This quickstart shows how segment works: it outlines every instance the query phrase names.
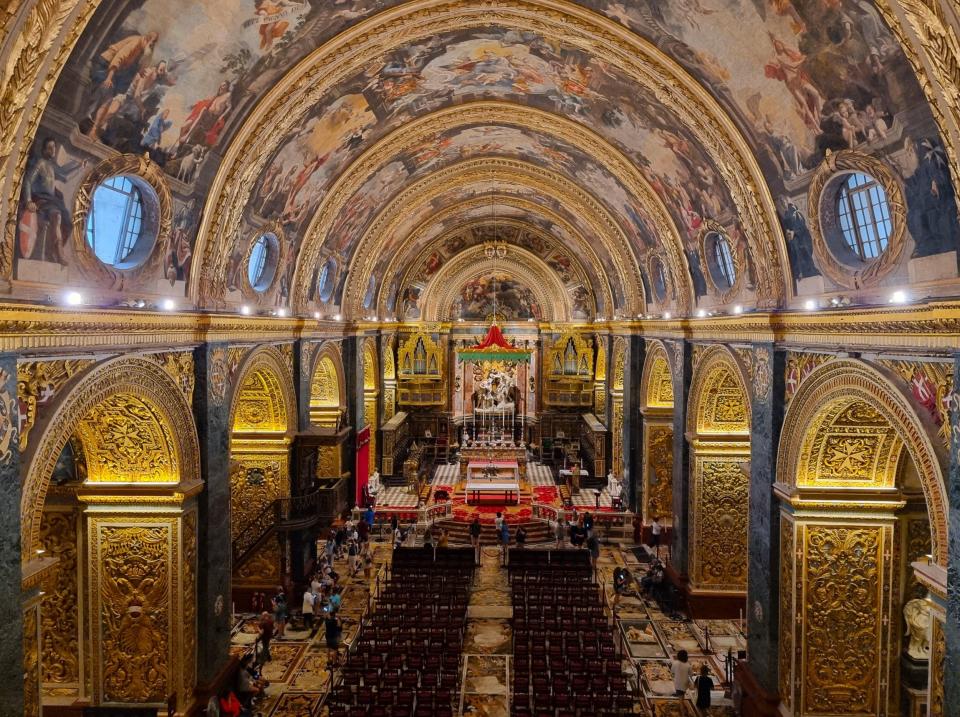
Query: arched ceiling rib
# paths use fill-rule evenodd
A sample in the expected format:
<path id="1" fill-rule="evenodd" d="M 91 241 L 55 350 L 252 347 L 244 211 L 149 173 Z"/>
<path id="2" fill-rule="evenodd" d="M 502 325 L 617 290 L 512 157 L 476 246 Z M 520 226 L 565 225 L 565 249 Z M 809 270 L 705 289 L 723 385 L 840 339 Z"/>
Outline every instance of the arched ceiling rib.
<path id="1" fill-rule="evenodd" d="M 243 0 L 180 2 L 145 0 L 121 6 L 104 2 L 87 24 L 97 0 L 67 0 L 30 46 L 40 55 L 68 15 L 67 29 L 43 67 L 61 79 L 45 105 L 51 83 L 30 90 L 35 106 L 14 129 L 0 127 L 0 167 L 8 166 L 7 225 L 0 269 L 30 293 L 52 283 L 96 284 L 96 277 L 71 263 L 13 253 L 19 225 L 11 214 L 25 171 L 26 148 L 17 138 L 32 137 L 43 110 L 41 138 L 55 136 L 59 167 L 92 167 L 119 152 L 142 155 L 145 149 L 166 168 L 180 220 L 175 256 L 162 277 L 146 272 L 104 292 L 157 292 L 167 278 L 203 307 L 225 304 L 230 257 L 259 225 L 255 198 L 272 163 L 279 158 L 290 179 L 317 197 L 281 207 L 286 260 L 308 263 L 297 251 L 316 207 L 347 200 L 333 195 L 337 178 L 353 170 L 364 153 L 420 117 L 483 101 L 526 106 L 554 119 L 592 148 L 584 151 L 621 182 L 630 203 L 621 226 L 630 239 L 633 225 L 652 224 L 657 243 L 673 252 L 672 269 L 696 252 L 697 228 L 715 219 L 740 248 L 755 295 L 736 298 L 765 307 L 783 305 L 804 278 L 822 274 L 812 260 L 801 270 L 795 244 L 810 241 L 803 214 L 810 177 L 826 150 L 854 148 L 891 164 L 906 188 L 913 252 L 903 262 L 955 251 L 960 243 L 951 172 L 935 127 L 945 116 L 930 111 L 913 68 L 883 20 L 892 16 L 888 1 L 852 0 L 824 2 L 732 0 L 717 2 L 642 0 L 495 0 L 479 3 L 462 0 L 356 0 L 292 2 L 273 18 Z M 473 129 L 460 125 L 461 158 L 483 153 L 481 133 L 506 124 L 480 118 Z M 427 152 L 381 158 L 381 166 L 404 161 L 410 184 L 434 161 Z M 84 169 L 73 169 L 73 178 L 57 180 L 67 208 L 72 207 Z M 576 184 L 604 184 L 581 165 L 568 170 Z M 22 89 L 13 81 L 5 90 L 6 107 L 20 108 Z M 300 288 L 287 283 L 268 302 L 282 303 Z M 616 149 L 614 162 L 596 154 L 599 140 Z M 158 119 L 171 122 L 154 144 L 147 144 Z M 924 188 L 933 186 L 941 205 L 934 210 Z M 708 306 L 724 300 L 708 287 Z M 792 241 L 788 257 L 781 221 Z M 18 64 L 19 78 L 37 76 Z M 555 143 L 557 134 L 531 129 Z"/>
<path id="2" fill-rule="evenodd" d="M 580 217 L 600 246 L 609 253 L 611 266 L 629 281 L 624 282 L 625 297 L 614 297 L 618 307 L 631 314 L 642 313 L 645 305 L 637 263 L 628 240 L 614 216 L 593 195 L 562 175 L 529 163 L 515 160 L 495 157 L 467 160 L 435 172 L 406 187 L 387 204 L 368 227 L 364 236 L 357 241 L 342 302 L 344 306 L 357 306 L 363 295 L 362 280 L 369 276 L 376 262 L 383 253 L 394 251 L 400 238 L 435 209 L 473 194 L 487 194 L 492 191 L 502 192 L 513 188 L 554 208 L 564 207 Z M 298 273 L 305 268 L 301 263 L 292 283 L 296 290 L 305 292 L 309 285 L 309 276 Z M 298 293 L 294 298 L 294 306 L 299 308 L 306 297 Z"/>
<path id="3" fill-rule="evenodd" d="M 328 91 L 389 57 L 404 75 L 404 46 L 411 52 L 430 52 L 430 43 L 447 33 L 492 33 L 518 33 L 516 49 L 560 47 L 564 52 L 579 54 L 598 78 L 605 68 L 625 84 L 622 95 L 648 99 L 655 111 L 670 117 L 674 145 L 702 153 L 725 181 L 733 201 L 731 216 L 738 216 L 755 259 L 759 292 L 767 303 L 783 297 L 782 252 L 769 196 L 759 184 L 759 171 L 728 119 L 697 83 L 657 49 L 613 23 L 575 7 L 551 2 L 501 2 L 481 7 L 454 2 L 421 2 L 388 11 L 352 28 L 299 64 L 259 105 L 231 145 L 208 200 L 206 218 L 200 237 L 202 269 L 193 276 L 194 287 L 208 280 L 215 291 L 224 289 L 221 265 L 225 247 L 240 226 L 243 210 L 259 176 L 284 138 L 301 126 L 308 111 L 321 101 Z M 569 103 L 572 116 L 584 110 L 584 97 L 590 95 L 590 77 L 570 76 L 558 80 L 567 91 L 557 97 L 559 112 Z M 399 80 L 381 72 L 374 87 L 386 93 L 396 90 Z M 564 71 L 585 72 L 586 64 L 561 64 Z M 520 77 L 526 88 L 539 78 L 528 74 Z M 608 122 L 617 124 L 616 112 L 609 113 Z M 398 31 L 399 14 L 403 10 L 402 31 Z"/>
<path id="4" fill-rule="evenodd" d="M 383 277 L 376 306 L 383 317 L 395 314 L 402 319 L 416 318 L 405 315 L 398 302 L 403 294 L 425 289 L 429 283 L 439 280 L 438 273 L 460 253 L 484 245 L 500 242 L 508 247 L 517 247 L 543 259 L 552 272 L 557 274 L 566 291 L 573 297 L 571 319 L 591 319 L 598 307 L 602 311 L 613 303 L 607 275 L 601 270 L 599 261 L 590 244 L 571 227 L 561 225 L 558 215 L 551 216 L 549 231 L 527 220 L 529 209 L 523 212 L 520 219 L 511 217 L 509 211 L 515 208 L 498 205 L 494 208 L 497 213 L 495 225 L 490 215 L 467 220 L 463 215 L 475 207 L 485 212 L 489 207 L 482 205 L 468 206 L 458 204 L 443 211 L 446 217 L 434 216 L 432 229 L 446 218 L 452 218 L 453 229 L 440 233 L 423 229 L 410 234 L 401 251 L 378 263 L 374 276 Z"/>

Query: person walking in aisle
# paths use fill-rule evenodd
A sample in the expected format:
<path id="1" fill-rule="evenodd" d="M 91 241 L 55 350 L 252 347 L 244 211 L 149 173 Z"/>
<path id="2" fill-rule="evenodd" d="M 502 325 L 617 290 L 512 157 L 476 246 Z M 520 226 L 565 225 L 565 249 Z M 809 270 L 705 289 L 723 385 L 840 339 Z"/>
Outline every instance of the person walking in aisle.
<path id="1" fill-rule="evenodd" d="M 556 548 L 559 549 L 564 547 L 566 532 L 565 520 L 562 514 L 558 514 L 555 528 Z"/>
<path id="2" fill-rule="evenodd" d="M 710 671 L 707 664 L 703 664 L 700 670 L 700 674 L 695 681 L 697 691 L 696 706 L 701 711 L 706 714 L 711 705 L 711 695 L 714 685 L 712 678 L 710 676 Z"/>
<path id="3" fill-rule="evenodd" d="M 662 527 L 657 516 L 652 517 L 651 532 L 651 547 L 654 551 L 657 558 L 659 558 L 659 549 Z"/>
<path id="4" fill-rule="evenodd" d="M 686 689 L 690 686 L 691 666 L 688 660 L 688 654 L 686 650 L 680 650 L 677 654 L 676 659 L 672 661 L 671 668 L 676 696 L 684 696 Z"/>
<path id="5" fill-rule="evenodd" d="M 482 530 L 478 515 L 475 516 L 473 521 L 470 525 L 469 529 L 471 541 L 475 554 L 475 564 L 479 566 L 481 553 L 480 548 L 480 539 Z"/>
<path id="6" fill-rule="evenodd" d="M 508 562 L 508 554 L 510 539 L 509 524 L 504 520 L 501 524 L 500 535 L 502 550 L 502 563 L 505 567 Z"/>

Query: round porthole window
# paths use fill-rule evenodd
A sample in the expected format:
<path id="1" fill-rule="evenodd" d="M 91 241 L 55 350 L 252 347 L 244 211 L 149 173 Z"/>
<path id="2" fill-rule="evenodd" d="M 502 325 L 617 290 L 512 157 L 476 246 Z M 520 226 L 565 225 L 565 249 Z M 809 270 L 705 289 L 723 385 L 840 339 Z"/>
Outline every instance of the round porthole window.
<path id="1" fill-rule="evenodd" d="M 661 303 L 665 302 L 668 296 L 666 270 L 662 260 L 658 257 L 654 257 L 651 263 L 651 271 L 654 295 L 657 301 Z"/>
<path id="2" fill-rule="evenodd" d="M 247 273 L 250 286 L 258 293 L 265 292 L 272 284 L 276 273 L 279 256 L 279 243 L 277 237 L 271 233 L 265 233 L 255 239 L 251 248 L 248 259 Z"/>
<path id="3" fill-rule="evenodd" d="M 720 291 L 725 291 L 734 287 L 737 279 L 737 271 L 733 256 L 733 251 L 729 239 L 724 235 L 718 232 L 712 232 L 705 237 L 705 249 L 708 268 L 714 284 Z"/>
<path id="4" fill-rule="evenodd" d="M 145 261 L 154 247 L 157 235 L 156 221 L 158 202 L 156 194 L 150 185 L 138 178 L 126 175 L 116 175 L 106 179 L 95 186 L 90 208 L 86 218 L 85 232 L 87 244 L 102 263 L 121 270 L 135 268 Z"/>
<path id="5" fill-rule="evenodd" d="M 877 180 L 861 171 L 848 174 L 839 188 L 837 196 L 837 218 L 845 248 L 861 261 L 871 262 L 879 258 L 887 249 L 893 229 L 889 205 L 885 191 Z"/>

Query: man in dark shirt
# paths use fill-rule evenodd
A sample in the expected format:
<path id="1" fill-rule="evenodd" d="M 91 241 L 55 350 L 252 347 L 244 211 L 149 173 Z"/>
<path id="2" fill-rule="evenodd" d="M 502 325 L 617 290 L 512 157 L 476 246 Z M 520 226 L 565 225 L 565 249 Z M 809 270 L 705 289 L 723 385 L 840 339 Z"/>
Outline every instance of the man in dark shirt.
<path id="1" fill-rule="evenodd" d="M 471 540 L 475 553 L 475 562 L 479 565 L 480 549 L 480 544 L 481 526 L 478 517 L 475 517 L 469 529 Z"/>

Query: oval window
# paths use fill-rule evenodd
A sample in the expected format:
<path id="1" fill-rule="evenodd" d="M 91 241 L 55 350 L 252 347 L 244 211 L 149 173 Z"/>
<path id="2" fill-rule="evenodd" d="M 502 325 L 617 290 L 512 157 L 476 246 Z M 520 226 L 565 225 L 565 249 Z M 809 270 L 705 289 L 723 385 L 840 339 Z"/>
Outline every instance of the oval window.
<path id="1" fill-rule="evenodd" d="M 375 298 L 377 285 L 376 277 L 371 275 L 363 302 L 363 308 L 368 309 L 372 306 Z"/>
<path id="2" fill-rule="evenodd" d="M 99 260 L 105 264 L 120 269 L 134 268 L 145 261 L 156 243 L 156 232 L 147 226 L 147 204 L 151 202 L 155 206 L 157 202 L 156 196 L 151 187 L 141 180 L 124 175 L 118 175 L 109 178 L 98 184 L 94 191 L 91 205 L 86 220 L 86 241 Z"/>
<path id="3" fill-rule="evenodd" d="M 861 261 L 870 262 L 878 258 L 887 249 L 892 231 L 892 223 L 889 206 L 885 190 L 875 178 L 861 172 L 855 172 L 848 175 L 838 191 L 837 200 L 837 218 L 846 247 Z"/>
<path id="4" fill-rule="evenodd" d="M 706 250 L 709 272 L 714 283 L 722 292 L 731 288 L 736 284 L 737 274 L 732 249 L 728 237 L 718 232 L 713 232 L 706 237 Z"/>
<path id="5" fill-rule="evenodd" d="M 248 278 L 251 288 L 260 293 L 266 291 L 272 283 L 276 273 L 279 250 L 279 245 L 276 235 L 265 233 L 256 238 L 251 248 L 248 261 Z"/>

